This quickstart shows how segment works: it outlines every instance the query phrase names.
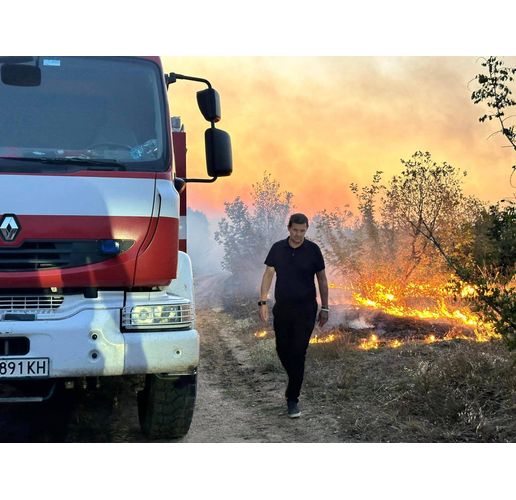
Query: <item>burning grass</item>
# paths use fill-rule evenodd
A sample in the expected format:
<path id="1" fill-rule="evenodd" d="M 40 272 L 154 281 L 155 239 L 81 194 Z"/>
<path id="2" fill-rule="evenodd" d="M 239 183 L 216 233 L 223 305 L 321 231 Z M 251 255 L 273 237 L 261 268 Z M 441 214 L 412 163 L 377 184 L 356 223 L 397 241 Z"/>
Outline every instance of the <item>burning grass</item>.
<path id="1" fill-rule="evenodd" d="M 382 348 L 397 349 L 408 344 L 431 344 L 456 340 L 460 340 L 472 342 L 488 342 L 488 339 L 481 338 L 480 340 L 472 333 L 466 330 L 451 328 L 439 337 L 434 333 L 428 333 L 424 336 L 418 335 L 414 335 L 409 331 L 404 332 L 404 335 L 400 334 L 399 338 L 388 337 L 384 338 L 373 330 L 367 337 L 363 337 L 363 333 L 342 327 L 339 329 L 334 329 L 329 332 L 321 332 L 313 334 L 309 342 L 310 345 L 317 344 L 331 344 L 336 343 L 345 344 L 349 349 L 370 350 Z M 253 336 L 257 339 L 269 339 L 274 337 L 274 332 L 264 329 L 255 332 Z"/>
<path id="2" fill-rule="evenodd" d="M 334 440 L 344 442 L 516 442 L 516 358 L 496 336 L 483 337 L 476 334 L 477 328 L 454 318 L 429 318 L 394 316 L 378 308 L 356 305 L 333 306 L 331 317 L 343 316 L 332 328 L 325 331 L 315 330 L 307 355 L 305 380 L 300 405 L 310 408 L 305 414 L 306 418 L 322 419 L 338 430 Z M 240 333 L 240 337 L 247 347 L 253 366 L 262 377 L 272 376 L 282 392 L 285 375 L 275 352 L 274 334 L 270 326 L 264 330 L 259 324 L 253 300 L 250 304 L 233 310 L 237 318 L 255 318 Z M 414 307 L 417 300 L 404 298 L 405 307 Z M 454 299 L 448 298 L 445 303 L 452 304 Z"/>
<path id="3" fill-rule="evenodd" d="M 365 291 L 353 293 L 353 299 L 358 304 L 397 317 L 439 320 L 448 320 L 455 324 L 464 326 L 473 330 L 477 341 L 485 341 L 495 338 L 501 338 L 490 323 L 485 322 L 464 303 L 464 299 L 475 296 L 476 291 L 472 286 L 464 284 L 458 294 L 454 293 L 449 282 L 438 285 L 433 285 L 422 283 L 408 283 L 404 286 L 388 285 L 376 282 L 365 288 Z"/>
<path id="4" fill-rule="evenodd" d="M 316 331 L 312 338 L 307 356 L 305 380 L 301 403 L 311 401 L 318 410 L 314 417 L 328 419 L 338 430 L 336 440 L 348 442 L 516 442 L 516 359 L 499 339 L 479 342 L 468 328 L 444 326 L 432 332 L 427 320 L 388 318 L 384 313 L 378 313 L 382 319 L 381 326 L 386 330 L 375 333 L 374 326 L 364 331 L 340 327 L 327 332 Z M 275 353 L 274 333 L 270 330 L 258 330 L 258 336 L 247 334 L 251 358 L 260 371 L 274 373 L 283 382 L 285 375 Z M 407 327 L 416 323 L 427 327 L 426 333 Z M 378 323 L 372 315 L 362 323 Z"/>

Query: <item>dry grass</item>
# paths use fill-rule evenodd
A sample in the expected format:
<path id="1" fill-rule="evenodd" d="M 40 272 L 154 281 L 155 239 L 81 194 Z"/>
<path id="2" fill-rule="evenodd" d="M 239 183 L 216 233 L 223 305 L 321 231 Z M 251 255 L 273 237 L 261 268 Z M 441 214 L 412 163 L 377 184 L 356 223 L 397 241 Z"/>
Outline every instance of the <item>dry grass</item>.
<path id="1" fill-rule="evenodd" d="M 366 442 L 516 442 L 516 372 L 513 355 L 500 342 L 482 343 L 452 341 L 429 345 L 410 343 L 396 350 L 386 347 L 365 352 L 352 347 L 347 343 L 337 341 L 333 343 L 311 345 L 307 355 L 306 372 L 302 397 L 319 408 L 321 415 L 330 416 L 338 421 L 339 440 Z M 273 338 L 257 339 L 246 333 L 251 361 L 261 371 L 281 373 L 282 369 L 276 356 Z"/>
<path id="2" fill-rule="evenodd" d="M 311 344 L 308 351 L 302 398 L 318 408 L 322 417 L 334 419 L 338 424 L 338 440 L 349 442 L 516 442 L 516 353 L 511 353 L 501 341 L 482 343 L 460 340 L 444 341 L 432 344 L 409 342 L 398 348 L 382 347 L 368 351 L 357 349 L 350 341 L 351 335 L 345 332 L 341 339 L 329 344 Z M 232 318 L 246 321 L 246 327 L 240 330 L 239 338 L 247 348 L 252 363 L 259 372 L 273 374 L 283 381 L 283 370 L 276 356 L 273 334 L 260 340 L 253 334 L 264 327 L 259 324 L 255 303 L 241 300 L 230 309 Z M 404 338 L 402 330 L 395 333 Z"/>

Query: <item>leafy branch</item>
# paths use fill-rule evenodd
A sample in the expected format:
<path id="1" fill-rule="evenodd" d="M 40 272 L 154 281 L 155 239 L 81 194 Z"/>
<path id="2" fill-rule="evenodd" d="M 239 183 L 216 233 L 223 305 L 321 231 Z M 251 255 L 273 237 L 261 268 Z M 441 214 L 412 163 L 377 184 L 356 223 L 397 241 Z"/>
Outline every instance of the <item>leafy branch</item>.
<path id="1" fill-rule="evenodd" d="M 516 130 L 514 125 L 509 125 L 508 120 L 516 115 L 506 116 L 506 111 L 516 105 L 516 101 L 512 97 L 512 92 L 509 86 L 514 80 L 513 75 L 516 75 L 516 68 L 506 67 L 502 60 L 494 56 L 490 56 L 480 64 L 487 69 L 487 72 L 476 75 L 475 80 L 479 83 L 480 87 L 472 93 L 471 98 L 476 105 L 484 101 L 489 108 L 493 109 L 493 113 L 486 113 L 478 119 L 482 122 L 495 119 L 499 121 L 500 131 L 510 144 L 512 148 L 516 151 Z M 516 169 L 516 165 L 512 165 L 513 173 Z"/>

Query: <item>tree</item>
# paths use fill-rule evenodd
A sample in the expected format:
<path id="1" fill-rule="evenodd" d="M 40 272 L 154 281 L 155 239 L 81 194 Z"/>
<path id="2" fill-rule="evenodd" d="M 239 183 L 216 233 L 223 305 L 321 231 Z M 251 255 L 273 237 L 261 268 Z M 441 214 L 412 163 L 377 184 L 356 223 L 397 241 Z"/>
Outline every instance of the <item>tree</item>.
<path id="1" fill-rule="evenodd" d="M 317 231 L 317 237 L 324 251 L 326 259 L 333 269 L 333 273 L 340 278 L 351 282 L 355 289 L 365 292 L 373 285 L 379 276 L 387 277 L 395 273 L 392 256 L 387 249 L 386 235 L 378 221 L 377 207 L 378 195 L 385 188 L 380 184 L 382 172 L 378 170 L 374 175 L 371 185 L 360 188 L 357 184 L 350 184 L 351 190 L 357 198 L 360 215 L 356 216 L 347 208 L 343 210 L 338 209 L 332 212 L 325 210 L 318 214 L 314 220 Z"/>
<path id="2" fill-rule="evenodd" d="M 433 160 L 430 153 L 418 151 L 408 160 L 400 160 L 405 169 L 398 175 L 394 175 L 387 187 L 382 209 L 382 215 L 385 226 L 394 232 L 400 230 L 404 234 L 406 258 L 405 279 L 409 278 L 424 261 L 431 266 L 435 265 L 435 250 L 428 239 L 424 237 L 423 229 L 433 234 L 441 243 L 441 247 L 445 247 L 450 254 L 456 253 L 471 240 L 473 223 L 482 206 L 478 199 L 464 196 L 462 188 L 462 180 L 466 173 L 445 162 L 439 164 Z"/>
<path id="3" fill-rule="evenodd" d="M 493 323 L 497 332 L 503 336 L 511 350 L 516 348 L 516 284 L 515 280 L 516 262 L 516 206 L 514 200 L 502 200 L 500 202 L 482 210 L 473 225 L 473 231 L 471 240 L 457 252 L 447 249 L 442 237 L 431 224 L 431 220 L 424 218 L 418 228 L 418 232 L 431 242 L 444 258 L 457 277 L 455 288 L 457 292 L 464 281 L 475 289 L 475 294 L 469 298 L 474 308 L 486 319 Z M 481 73 L 474 77 L 480 86 L 471 96 L 475 104 L 484 102 L 494 112 L 485 114 L 479 118 L 479 122 L 497 120 L 502 134 L 507 140 L 512 148 L 516 151 L 516 129 L 507 122 L 515 115 L 506 116 L 506 111 L 515 106 L 516 102 L 511 98 L 512 92 L 508 84 L 515 80 L 512 75 L 516 74 L 516 68 L 507 68 L 498 57 L 488 57 L 481 65 L 487 69 L 487 74 Z M 513 173 L 516 169 L 514 164 Z"/>
<path id="4" fill-rule="evenodd" d="M 462 178 L 466 174 L 445 163 L 438 164 L 432 160 L 430 153 L 417 151 L 409 160 L 400 160 L 404 168 L 400 174 L 393 176 L 387 184 L 381 184 L 381 171 L 376 172 L 370 185 L 360 188 L 355 184 L 350 185 L 352 192 L 357 196 L 360 216 L 357 220 L 350 212 L 323 212 L 319 217 L 318 232 L 329 261 L 339 268 L 344 278 L 349 278 L 355 288 L 366 293 L 380 281 L 390 287 L 399 298 L 403 297 L 410 282 L 429 283 L 432 276 L 438 286 L 447 278 L 446 267 L 437 251 L 421 233 L 422 224 L 427 221 L 434 232 L 440 236 L 450 249 L 465 245 L 471 236 L 468 229 L 481 205 L 477 200 L 465 196 L 462 191 Z"/>
<path id="5" fill-rule="evenodd" d="M 265 171 L 262 180 L 253 185 L 251 190 L 252 208 L 248 207 L 244 201 L 239 197 L 232 201 L 224 203 L 226 216 L 219 223 L 219 229 L 215 234 L 215 240 L 222 245 L 224 252 L 222 267 L 233 274 L 233 283 L 241 290 L 247 290 L 251 282 L 254 290 L 256 286 L 257 274 L 263 272 L 263 263 L 271 244 L 285 236 L 289 213 L 292 208 L 292 202 L 293 194 L 287 191 L 281 192 L 279 183 Z"/>
<path id="6" fill-rule="evenodd" d="M 481 65 L 487 69 L 487 73 L 480 73 L 473 78 L 479 83 L 480 87 L 472 93 L 471 98 L 475 104 L 486 103 L 488 107 L 493 109 L 493 113 L 487 113 L 480 117 L 478 121 L 483 122 L 487 119 L 490 121 L 494 119 L 498 121 L 500 128 L 499 132 L 505 137 L 512 147 L 516 152 L 516 133 L 514 125 L 509 125 L 508 122 L 516 116 L 513 114 L 506 117 L 506 111 L 516 106 L 516 101 L 512 99 L 512 91 L 508 84 L 514 81 L 513 75 L 516 74 L 516 68 L 506 67 L 501 59 L 492 56 L 482 61 Z M 516 171 L 516 165 L 512 165 L 513 173 Z"/>
<path id="7" fill-rule="evenodd" d="M 510 349 L 516 348 L 516 301 L 515 284 L 516 234 L 516 211 L 513 203 L 507 206 L 493 205 L 483 212 L 480 219 L 477 223 L 474 238 L 470 245 L 462 248 L 462 252 L 452 255 L 444 249 L 439 240 L 433 233 L 425 220 L 420 229 L 422 235 L 434 244 L 455 274 L 454 288 L 457 294 L 465 283 L 471 285 L 476 292 L 468 298 L 474 309 L 480 313 L 486 321 L 493 323 L 495 329 L 506 341 Z"/>

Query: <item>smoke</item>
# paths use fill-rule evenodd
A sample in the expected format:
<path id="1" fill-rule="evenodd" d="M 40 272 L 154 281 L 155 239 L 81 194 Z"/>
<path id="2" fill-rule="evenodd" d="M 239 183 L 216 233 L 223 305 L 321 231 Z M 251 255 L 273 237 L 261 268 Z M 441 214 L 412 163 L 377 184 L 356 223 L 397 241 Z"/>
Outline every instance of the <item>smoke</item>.
<path id="1" fill-rule="evenodd" d="M 188 208 L 187 216 L 187 243 L 188 253 L 192 261 L 194 278 L 196 282 L 195 290 L 197 303 L 200 307 L 209 308 L 222 308 L 226 305 L 238 304 L 241 299 L 246 300 L 251 297 L 256 298 L 259 294 L 260 284 L 264 266 L 257 266 L 250 264 L 237 277 L 222 267 L 224 248 L 215 241 L 214 235 L 218 228 L 220 219 L 214 217 L 210 219 L 204 212 Z"/>
<path id="2" fill-rule="evenodd" d="M 348 322 L 348 326 L 353 329 L 366 329 L 373 328 L 374 326 L 366 321 L 364 317 L 359 317 L 359 318 L 351 320 Z"/>
<path id="3" fill-rule="evenodd" d="M 223 250 L 220 246 L 214 239 L 214 232 L 218 222 L 217 220 L 210 220 L 203 212 L 188 208 L 187 215 L 187 245 L 188 253 L 192 261 L 194 277 L 204 276 L 222 272 L 221 264 L 223 255 Z"/>

